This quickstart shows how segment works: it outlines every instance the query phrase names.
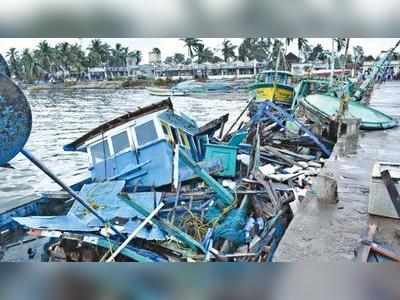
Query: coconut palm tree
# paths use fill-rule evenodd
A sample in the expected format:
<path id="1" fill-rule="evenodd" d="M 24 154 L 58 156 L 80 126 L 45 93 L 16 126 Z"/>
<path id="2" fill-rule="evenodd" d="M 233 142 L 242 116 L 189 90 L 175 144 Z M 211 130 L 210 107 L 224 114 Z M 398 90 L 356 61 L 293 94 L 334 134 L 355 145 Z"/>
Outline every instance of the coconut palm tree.
<path id="1" fill-rule="evenodd" d="M 354 61 L 353 59 L 354 64 L 354 68 L 358 68 L 361 67 L 363 62 L 365 58 L 364 55 L 364 51 L 362 47 L 358 45 L 354 47 L 353 48 L 353 53 Z"/>
<path id="2" fill-rule="evenodd" d="M 34 50 L 34 57 L 38 65 L 45 71 L 51 74 L 54 69 L 55 63 L 54 65 L 55 55 L 54 49 L 49 45 L 49 43 L 45 40 L 39 43 L 36 50 Z"/>
<path id="3" fill-rule="evenodd" d="M 310 44 L 306 38 L 297 38 L 297 46 L 299 57 L 304 59 L 305 60 L 306 60 L 307 52 L 308 54 L 311 50 Z"/>
<path id="4" fill-rule="evenodd" d="M 199 39 L 195 38 L 184 38 L 180 40 L 185 43 L 185 47 L 187 47 L 188 51 L 188 55 L 193 61 L 193 57 L 195 56 L 195 54 L 200 48 L 204 47 L 204 46 L 203 42 Z"/>
<path id="5" fill-rule="evenodd" d="M 205 46 L 201 44 L 195 49 L 197 58 L 197 63 L 202 64 L 200 63 L 209 62 L 213 62 L 215 56 L 212 50 L 208 47 L 203 47 Z"/>
<path id="6" fill-rule="evenodd" d="M 272 39 L 268 38 L 262 38 L 245 38 L 240 45 L 238 49 L 238 60 L 243 61 L 249 60 L 250 61 L 256 60 L 260 62 L 269 60 L 271 55 L 271 51 Z"/>
<path id="7" fill-rule="evenodd" d="M 161 53 L 161 51 L 158 47 L 154 47 L 152 50 L 152 52 L 158 55 L 162 54 Z"/>
<path id="8" fill-rule="evenodd" d="M 70 44 L 67 42 L 63 42 L 56 45 L 54 51 L 54 61 L 56 65 L 56 68 L 61 70 L 63 75 L 63 79 L 65 79 L 65 74 L 68 70 L 69 73 L 71 67 L 70 62 L 71 64 L 71 59 Z"/>
<path id="9" fill-rule="evenodd" d="M 344 38 L 334 38 L 334 42 L 336 43 L 336 49 L 337 53 L 340 53 L 343 48 L 344 48 L 346 44 L 346 40 L 348 39 Z"/>
<path id="10" fill-rule="evenodd" d="M 111 52 L 110 47 L 107 43 L 103 43 L 100 39 L 93 39 L 91 42 L 90 46 L 88 47 L 89 53 L 88 52 L 89 63 L 91 67 L 94 67 L 99 66 L 103 64 L 108 64 L 110 59 L 111 54 L 109 53 Z"/>
<path id="11" fill-rule="evenodd" d="M 232 44 L 230 40 L 224 39 L 224 41 L 222 43 L 222 47 L 221 51 L 225 62 L 228 62 L 230 58 L 236 59 L 235 50 L 237 47 L 237 46 Z"/>
<path id="12" fill-rule="evenodd" d="M 136 65 L 140 64 L 140 63 L 142 59 L 142 54 L 140 50 L 135 50 L 130 52 L 129 52 L 128 56 L 132 57 L 136 59 Z"/>
<path id="13" fill-rule="evenodd" d="M 72 69 L 78 73 L 78 79 L 80 79 L 84 71 L 89 65 L 89 61 L 84 52 L 79 44 L 74 44 L 70 46 L 70 63 L 71 69 Z"/>
<path id="14" fill-rule="evenodd" d="M 124 47 L 119 43 L 117 43 L 114 49 L 111 49 L 111 54 L 112 52 L 110 63 L 113 66 L 126 66 L 126 60 L 128 53 L 128 47 Z"/>
<path id="15" fill-rule="evenodd" d="M 6 57 L 8 57 L 9 62 L 8 62 L 10 69 L 11 74 L 13 74 L 16 78 L 20 79 L 20 65 L 18 51 L 17 52 L 16 48 L 13 47 L 9 49 L 10 50 L 6 53 Z"/>
<path id="16" fill-rule="evenodd" d="M 238 58 L 239 60 L 244 62 L 244 61 L 248 60 L 250 61 L 255 59 L 254 52 L 256 48 L 256 39 L 254 38 L 244 38 L 238 49 Z"/>
<path id="17" fill-rule="evenodd" d="M 22 53 L 21 58 L 21 67 L 24 81 L 25 80 L 31 82 L 31 81 L 39 78 L 40 74 L 40 72 L 37 64 L 34 57 L 30 51 L 29 49 L 25 48 Z"/>

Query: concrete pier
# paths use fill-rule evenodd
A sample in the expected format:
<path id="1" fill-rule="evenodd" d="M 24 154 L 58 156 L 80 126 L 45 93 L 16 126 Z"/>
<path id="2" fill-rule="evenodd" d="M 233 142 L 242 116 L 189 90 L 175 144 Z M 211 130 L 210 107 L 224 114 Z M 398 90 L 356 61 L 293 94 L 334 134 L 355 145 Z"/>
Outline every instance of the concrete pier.
<path id="1" fill-rule="evenodd" d="M 400 238 L 398 234 L 400 227 L 400 220 L 368 215 L 369 185 L 374 162 L 381 161 L 400 163 L 400 126 L 392 129 L 381 131 L 361 131 L 358 141 L 359 145 L 353 154 L 343 153 L 343 145 L 337 144 L 323 171 L 334 176 L 337 184 L 337 203 L 326 201 L 321 201 L 314 192 L 310 192 L 296 213 L 275 253 L 274 261 L 278 262 L 311 261 L 315 262 L 348 261 L 354 259 L 354 251 L 360 243 L 361 235 L 365 233 L 369 224 L 377 224 L 378 230 L 375 240 L 400 251 Z M 400 82 L 388 82 L 376 87 L 371 97 L 370 106 L 400 119 Z"/>

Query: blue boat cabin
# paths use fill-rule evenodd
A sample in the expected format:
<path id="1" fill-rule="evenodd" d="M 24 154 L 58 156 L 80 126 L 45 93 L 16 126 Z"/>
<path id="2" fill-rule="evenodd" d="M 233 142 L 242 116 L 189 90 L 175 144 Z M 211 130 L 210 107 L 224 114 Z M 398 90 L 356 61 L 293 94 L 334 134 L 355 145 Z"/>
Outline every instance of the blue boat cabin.
<path id="1" fill-rule="evenodd" d="M 126 180 L 127 186 L 158 187 L 172 183 L 174 171 L 174 150 L 177 144 L 195 161 L 200 162 L 204 157 L 205 145 L 208 141 L 207 135 L 198 135 L 199 129 L 195 121 L 183 114 L 179 114 L 173 110 L 171 100 L 165 100 L 120 117 L 98 127 L 74 142 L 64 147 L 65 150 L 82 151 L 87 152 L 89 157 L 89 168 L 93 182 L 100 182 L 110 180 Z M 185 166 L 179 163 L 180 173 L 185 174 L 184 177 L 191 177 L 191 172 L 186 170 Z"/>

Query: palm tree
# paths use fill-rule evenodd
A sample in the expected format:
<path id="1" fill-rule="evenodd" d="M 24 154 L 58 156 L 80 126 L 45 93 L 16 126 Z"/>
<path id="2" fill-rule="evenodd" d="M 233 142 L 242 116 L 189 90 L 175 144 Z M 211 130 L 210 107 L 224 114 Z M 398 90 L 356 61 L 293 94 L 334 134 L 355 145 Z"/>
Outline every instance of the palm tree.
<path id="1" fill-rule="evenodd" d="M 309 53 L 311 50 L 311 48 L 307 39 L 305 38 L 297 38 L 297 47 L 299 52 L 299 57 L 304 59 L 305 61 L 306 59 L 306 53 Z"/>
<path id="2" fill-rule="evenodd" d="M 108 64 L 110 59 L 110 47 L 107 43 L 103 43 L 100 39 L 95 39 L 91 41 L 91 45 L 88 48 L 89 52 L 88 56 L 89 60 L 89 63 L 91 67 L 95 67 L 104 64 Z"/>
<path id="3" fill-rule="evenodd" d="M 358 45 L 354 47 L 353 46 L 354 67 L 355 69 L 362 66 L 362 65 L 364 58 L 364 51 L 362 47 Z"/>
<path id="4" fill-rule="evenodd" d="M 24 79 L 30 82 L 31 81 L 38 78 L 40 74 L 38 66 L 34 58 L 29 49 L 25 48 L 22 53 L 21 58 L 21 64 L 23 76 Z"/>
<path id="5" fill-rule="evenodd" d="M 195 38 L 184 38 L 180 40 L 185 43 L 185 47 L 189 48 L 188 49 L 188 55 L 193 61 L 193 59 L 195 52 L 199 50 L 199 48 L 204 47 L 204 46 L 203 42 L 199 39 Z"/>
<path id="6" fill-rule="evenodd" d="M 202 64 L 200 63 L 209 62 L 213 62 L 214 56 L 215 56 L 212 50 L 208 47 L 204 47 L 204 45 L 200 44 L 196 49 L 197 63 Z"/>
<path id="7" fill-rule="evenodd" d="M 54 49 L 50 46 L 46 40 L 44 40 L 38 44 L 37 48 L 34 52 L 34 57 L 40 67 L 45 71 L 49 73 L 53 72 L 54 62 Z"/>
<path id="8" fill-rule="evenodd" d="M 111 56 L 111 62 L 110 62 L 112 66 L 126 66 L 126 60 L 128 53 L 128 47 L 124 47 L 119 43 L 118 42 L 115 46 L 115 48 L 111 50 L 112 55 Z"/>
<path id="9" fill-rule="evenodd" d="M 238 57 L 240 61 L 253 60 L 255 59 L 254 55 L 254 51 L 256 47 L 256 39 L 254 38 L 244 38 L 238 49 L 238 52 L 239 56 Z"/>
<path id="10" fill-rule="evenodd" d="M 271 51 L 272 39 L 268 38 L 262 38 L 245 38 L 240 45 L 238 49 L 238 54 L 239 54 L 238 58 L 240 61 L 244 61 L 248 60 L 251 61 L 255 60 L 260 61 L 266 61 L 271 58 Z"/>
<path id="11" fill-rule="evenodd" d="M 61 69 L 63 76 L 64 80 L 65 76 L 66 71 L 70 72 L 71 55 L 70 48 L 70 44 L 67 42 L 64 42 L 57 44 L 54 50 L 54 58 L 57 69 Z"/>
<path id="12" fill-rule="evenodd" d="M 132 57 L 136 59 L 136 65 L 140 64 L 140 63 L 142 59 L 142 54 L 140 50 L 135 50 L 131 52 L 129 52 L 128 56 Z"/>
<path id="13" fill-rule="evenodd" d="M 235 51 L 234 51 L 237 47 L 237 46 L 232 44 L 230 40 L 224 39 L 223 44 L 222 42 L 222 47 L 221 51 L 225 62 L 228 62 L 230 58 L 236 59 Z"/>
<path id="14" fill-rule="evenodd" d="M 314 61 L 318 59 L 324 60 L 323 56 L 326 54 L 323 54 L 325 50 L 323 48 L 321 44 L 317 44 L 317 45 L 313 47 L 310 54 L 307 60 Z"/>
<path id="15" fill-rule="evenodd" d="M 84 52 L 79 44 L 74 44 L 70 46 L 70 61 L 71 69 L 72 69 L 78 73 L 78 79 L 80 79 L 83 72 L 89 65 L 89 61 Z"/>
<path id="16" fill-rule="evenodd" d="M 6 54 L 9 60 L 9 65 L 11 74 L 13 74 L 17 77 L 16 78 L 20 79 L 20 65 L 19 60 L 18 53 L 17 49 L 13 47 L 9 49 L 9 50 Z"/>
<path id="17" fill-rule="evenodd" d="M 162 54 L 161 53 L 161 50 L 157 47 L 156 47 L 152 49 L 152 52 L 158 55 Z"/>
<path id="18" fill-rule="evenodd" d="M 336 49 L 337 53 L 340 53 L 343 48 L 344 48 L 346 44 L 346 40 L 348 39 L 344 38 L 334 38 L 334 42 L 336 43 Z"/>

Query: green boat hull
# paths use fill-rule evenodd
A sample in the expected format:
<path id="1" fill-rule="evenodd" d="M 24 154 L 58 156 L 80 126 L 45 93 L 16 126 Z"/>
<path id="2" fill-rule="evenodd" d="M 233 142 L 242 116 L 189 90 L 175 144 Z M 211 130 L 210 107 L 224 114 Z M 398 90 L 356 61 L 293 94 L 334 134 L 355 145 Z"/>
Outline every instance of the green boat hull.
<path id="1" fill-rule="evenodd" d="M 351 101 L 348 104 L 348 112 L 350 116 L 361 119 L 360 128 L 366 130 L 376 130 L 393 128 L 398 125 L 398 122 L 393 118 L 379 111 L 365 105 L 359 102 Z M 326 118 L 332 118 L 338 114 L 340 106 L 340 99 L 335 97 L 326 95 L 315 94 L 307 96 L 301 100 L 303 106 L 307 109 L 309 109 L 317 113 Z"/>

